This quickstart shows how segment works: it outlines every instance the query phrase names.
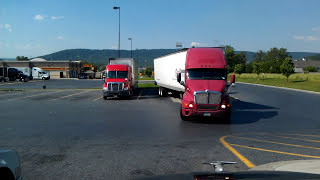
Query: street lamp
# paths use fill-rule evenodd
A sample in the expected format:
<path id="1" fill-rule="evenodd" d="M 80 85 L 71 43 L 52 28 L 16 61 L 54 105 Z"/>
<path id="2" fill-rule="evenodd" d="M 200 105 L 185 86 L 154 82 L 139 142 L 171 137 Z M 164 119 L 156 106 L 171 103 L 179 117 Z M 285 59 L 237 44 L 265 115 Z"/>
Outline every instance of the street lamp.
<path id="1" fill-rule="evenodd" d="M 114 10 L 119 10 L 119 33 L 118 46 L 118 58 L 120 58 L 120 7 L 113 7 Z"/>
<path id="2" fill-rule="evenodd" d="M 132 57 L 132 38 L 129 38 L 127 39 L 131 41 L 131 59 Z"/>

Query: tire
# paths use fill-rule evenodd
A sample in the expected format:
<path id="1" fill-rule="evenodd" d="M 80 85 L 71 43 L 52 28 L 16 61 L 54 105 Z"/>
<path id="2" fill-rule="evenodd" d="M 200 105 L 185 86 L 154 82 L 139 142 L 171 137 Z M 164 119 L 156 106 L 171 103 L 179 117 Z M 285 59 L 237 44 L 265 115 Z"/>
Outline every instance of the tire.
<path id="1" fill-rule="evenodd" d="M 159 87 L 158 92 L 158 93 L 161 98 L 163 94 L 162 93 L 162 87 Z"/>
<path id="2" fill-rule="evenodd" d="M 44 76 L 42 79 L 43 80 L 45 80 Z"/>
<path id="3" fill-rule="evenodd" d="M 106 100 L 107 100 L 107 96 L 103 96 L 103 99 Z"/>
<path id="4" fill-rule="evenodd" d="M 231 112 L 227 112 L 224 118 L 223 119 L 223 123 L 226 124 L 230 124 L 231 120 Z"/>
<path id="5" fill-rule="evenodd" d="M 184 116 L 182 112 L 182 106 L 180 109 L 180 118 L 184 121 L 189 121 L 190 119 L 190 117 Z"/>

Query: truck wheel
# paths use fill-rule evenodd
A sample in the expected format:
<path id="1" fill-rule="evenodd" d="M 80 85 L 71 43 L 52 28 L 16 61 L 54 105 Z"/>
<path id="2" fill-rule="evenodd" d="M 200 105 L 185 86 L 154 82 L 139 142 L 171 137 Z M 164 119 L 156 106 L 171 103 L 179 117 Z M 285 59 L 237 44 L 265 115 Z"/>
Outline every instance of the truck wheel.
<path id="1" fill-rule="evenodd" d="M 103 96 L 103 99 L 106 100 L 107 100 L 107 96 Z"/>
<path id="2" fill-rule="evenodd" d="M 43 78 L 42 76 L 42 80 L 45 80 L 44 76 Z"/>
<path id="3" fill-rule="evenodd" d="M 162 87 L 159 87 L 158 92 L 159 96 L 162 97 L 163 96 L 162 92 L 163 94 L 162 89 Z"/>
<path id="4" fill-rule="evenodd" d="M 226 113 L 226 114 L 223 120 L 223 123 L 228 124 L 230 124 L 231 120 L 231 112 L 230 112 Z"/>
<path id="5" fill-rule="evenodd" d="M 190 117 L 184 116 L 182 112 L 182 106 L 180 109 L 180 118 L 184 121 L 189 121 L 190 119 Z"/>

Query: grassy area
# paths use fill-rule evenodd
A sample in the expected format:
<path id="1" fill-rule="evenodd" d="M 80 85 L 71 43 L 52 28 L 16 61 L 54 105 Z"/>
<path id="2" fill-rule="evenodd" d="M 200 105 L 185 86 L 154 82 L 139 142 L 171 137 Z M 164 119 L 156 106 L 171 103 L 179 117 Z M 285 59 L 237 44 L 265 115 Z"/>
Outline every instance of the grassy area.
<path id="1" fill-rule="evenodd" d="M 275 86 L 292 88 L 320 92 L 320 73 L 318 74 L 294 74 L 289 77 L 289 81 L 287 84 L 286 79 L 286 77 L 281 74 L 264 74 L 264 78 L 261 74 L 259 78 L 257 74 L 241 74 L 240 77 L 237 73 L 236 78 L 236 82 L 242 82 L 260 84 Z"/>
<path id="2" fill-rule="evenodd" d="M 158 86 L 153 83 L 138 83 L 138 88 L 151 88 L 160 87 Z"/>
<path id="3" fill-rule="evenodd" d="M 154 78 L 152 77 L 143 76 L 139 76 L 139 79 L 137 80 L 154 80 Z"/>

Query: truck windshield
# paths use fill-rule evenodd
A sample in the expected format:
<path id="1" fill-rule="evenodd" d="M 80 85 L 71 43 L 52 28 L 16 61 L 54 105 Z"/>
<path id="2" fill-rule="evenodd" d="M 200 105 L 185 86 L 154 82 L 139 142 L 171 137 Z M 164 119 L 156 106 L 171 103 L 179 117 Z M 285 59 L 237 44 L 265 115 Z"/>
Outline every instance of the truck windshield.
<path id="1" fill-rule="evenodd" d="M 225 69 L 214 69 L 210 68 L 206 69 L 202 68 L 200 69 L 191 69 L 187 70 L 187 78 L 190 79 L 207 80 L 226 80 L 227 76 L 227 73 Z"/>
<path id="2" fill-rule="evenodd" d="M 126 71 L 108 71 L 107 74 L 107 78 L 128 78 L 128 72 Z"/>

